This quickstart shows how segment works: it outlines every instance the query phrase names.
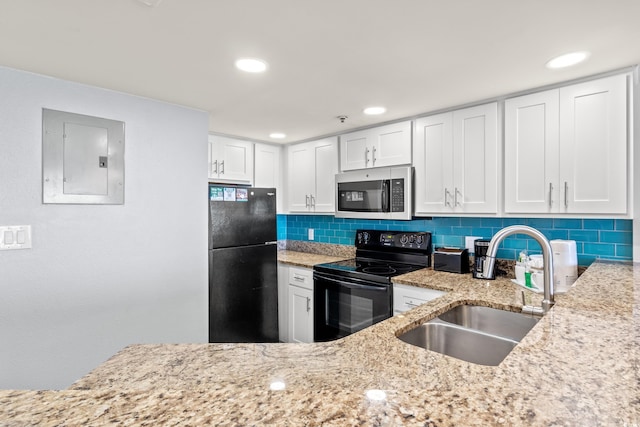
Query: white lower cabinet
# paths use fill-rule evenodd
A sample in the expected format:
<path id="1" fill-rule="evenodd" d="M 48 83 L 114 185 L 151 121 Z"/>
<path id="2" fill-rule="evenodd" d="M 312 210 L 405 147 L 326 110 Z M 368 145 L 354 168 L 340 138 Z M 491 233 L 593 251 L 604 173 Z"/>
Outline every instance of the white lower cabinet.
<path id="1" fill-rule="evenodd" d="M 288 294 L 289 266 L 278 262 L 278 317 L 279 339 L 280 342 L 288 342 L 289 338 L 288 333 Z"/>
<path id="2" fill-rule="evenodd" d="M 314 312 L 313 307 L 314 303 L 313 296 L 313 274 L 311 269 L 293 267 L 289 267 L 288 282 L 288 342 L 308 343 L 313 341 L 313 318 Z"/>
<path id="3" fill-rule="evenodd" d="M 441 296 L 445 294 L 446 292 L 431 289 L 398 284 L 393 284 L 393 297 L 394 315 L 397 315 Z"/>

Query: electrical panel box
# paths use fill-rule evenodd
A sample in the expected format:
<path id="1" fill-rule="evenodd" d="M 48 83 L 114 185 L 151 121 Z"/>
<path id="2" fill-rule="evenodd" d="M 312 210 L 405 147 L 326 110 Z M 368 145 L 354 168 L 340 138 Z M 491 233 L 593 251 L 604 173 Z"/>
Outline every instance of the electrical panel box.
<path id="1" fill-rule="evenodd" d="M 124 122 L 78 114 L 47 109 L 43 109 L 43 203 L 84 204 L 124 204 Z"/>

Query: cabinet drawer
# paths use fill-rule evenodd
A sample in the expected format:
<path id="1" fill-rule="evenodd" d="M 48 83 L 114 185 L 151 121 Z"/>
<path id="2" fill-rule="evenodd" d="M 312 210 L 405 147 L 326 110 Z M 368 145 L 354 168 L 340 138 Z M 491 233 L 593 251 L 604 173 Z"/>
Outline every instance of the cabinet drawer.
<path id="1" fill-rule="evenodd" d="M 289 284 L 301 287 L 306 289 L 313 290 L 313 273 L 311 269 L 308 269 L 291 267 L 289 269 Z"/>
<path id="2" fill-rule="evenodd" d="M 444 295 L 446 292 L 431 289 L 415 287 L 411 286 L 394 284 L 394 315 L 407 311 L 413 308 Z"/>

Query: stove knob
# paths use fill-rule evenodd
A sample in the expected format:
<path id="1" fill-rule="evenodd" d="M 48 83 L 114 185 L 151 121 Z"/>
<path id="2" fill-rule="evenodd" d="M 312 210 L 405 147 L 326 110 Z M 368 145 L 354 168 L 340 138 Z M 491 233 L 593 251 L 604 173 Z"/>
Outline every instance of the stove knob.
<path id="1" fill-rule="evenodd" d="M 412 243 L 414 243 L 416 235 L 415 237 L 415 235 L 411 235 L 409 238 L 409 242 Z"/>
<path id="2" fill-rule="evenodd" d="M 416 238 L 416 242 L 418 245 L 422 245 L 424 241 L 424 237 L 422 235 L 418 235 Z"/>
<path id="3" fill-rule="evenodd" d="M 370 238 L 370 236 L 368 232 L 363 232 L 363 235 L 364 243 L 367 244 Z"/>
<path id="4" fill-rule="evenodd" d="M 408 235 L 403 234 L 400 239 L 400 243 L 404 245 L 405 244 L 407 244 L 409 240 L 407 236 Z"/>

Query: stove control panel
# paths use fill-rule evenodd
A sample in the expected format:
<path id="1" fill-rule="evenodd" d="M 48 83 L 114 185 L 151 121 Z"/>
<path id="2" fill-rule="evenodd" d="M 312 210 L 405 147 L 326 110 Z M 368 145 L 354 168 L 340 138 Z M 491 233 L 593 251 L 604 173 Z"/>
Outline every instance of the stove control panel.
<path id="1" fill-rule="evenodd" d="M 356 230 L 355 247 L 362 249 L 391 248 L 396 248 L 400 250 L 405 249 L 413 249 L 423 251 L 431 251 L 431 233 L 427 232 L 412 232 L 390 231 L 368 230 Z"/>

